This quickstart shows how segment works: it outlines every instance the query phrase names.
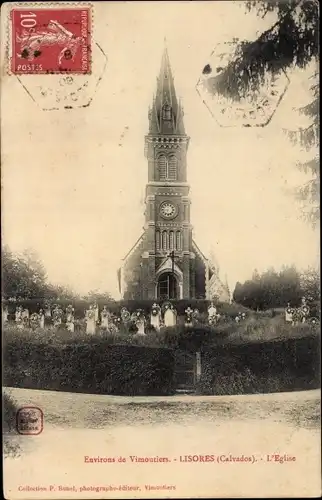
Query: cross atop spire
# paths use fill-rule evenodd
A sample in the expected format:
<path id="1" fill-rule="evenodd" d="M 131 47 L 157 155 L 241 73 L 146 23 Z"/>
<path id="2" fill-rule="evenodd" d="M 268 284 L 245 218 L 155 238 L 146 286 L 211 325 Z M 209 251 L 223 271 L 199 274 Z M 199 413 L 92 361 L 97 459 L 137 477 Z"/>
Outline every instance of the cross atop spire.
<path id="1" fill-rule="evenodd" d="M 185 135 L 185 131 L 183 121 L 183 113 L 181 105 L 177 100 L 173 77 L 166 42 L 166 38 L 164 38 L 164 48 L 161 62 L 161 66 L 159 76 L 157 79 L 157 89 L 150 114 L 149 113 L 150 125 L 150 133 L 159 134 L 164 134 Z"/>

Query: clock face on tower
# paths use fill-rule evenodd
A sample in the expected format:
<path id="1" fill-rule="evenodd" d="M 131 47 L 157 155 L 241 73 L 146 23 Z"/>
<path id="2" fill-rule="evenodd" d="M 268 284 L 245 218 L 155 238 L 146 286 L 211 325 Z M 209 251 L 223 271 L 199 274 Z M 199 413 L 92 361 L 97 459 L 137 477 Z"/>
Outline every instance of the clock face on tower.
<path id="1" fill-rule="evenodd" d="M 160 213 L 163 218 L 169 219 L 174 218 L 177 214 L 177 208 L 173 203 L 169 202 L 163 202 L 160 207 Z"/>

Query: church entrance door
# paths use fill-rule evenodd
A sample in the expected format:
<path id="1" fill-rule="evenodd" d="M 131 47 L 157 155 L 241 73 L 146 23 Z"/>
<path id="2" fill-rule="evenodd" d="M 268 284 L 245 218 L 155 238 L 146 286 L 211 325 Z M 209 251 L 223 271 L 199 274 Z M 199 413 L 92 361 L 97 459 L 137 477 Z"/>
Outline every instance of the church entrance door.
<path id="1" fill-rule="evenodd" d="M 158 280 L 157 291 L 157 298 L 161 300 L 170 299 L 179 299 L 179 289 L 177 280 L 175 276 L 169 272 L 165 273 L 161 274 Z"/>

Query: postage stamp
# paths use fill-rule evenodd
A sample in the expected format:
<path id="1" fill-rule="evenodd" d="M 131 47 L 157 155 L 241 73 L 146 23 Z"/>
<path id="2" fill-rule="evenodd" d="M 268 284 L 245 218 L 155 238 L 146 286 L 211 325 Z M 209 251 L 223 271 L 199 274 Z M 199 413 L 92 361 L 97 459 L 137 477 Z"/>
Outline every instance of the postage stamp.
<path id="1" fill-rule="evenodd" d="M 54 74 L 58 73 L 77 74 L 89 74 L 91 70 L 91 48 L 92 42 L 91 19 L 91 7 L 78 4 L 74 7 L 70 6 L 56 8 L 42 3 L 42 7 L 20 7 L 14 8 L 10 11 L 11 33 L 11 61 L 10 68 L 13 73 L 18 75 L 35 74 Z"/>
<path id="2" fill-rule="evenodd" d="M 25 406 L 17 410 L 16 416 L 16 428 L 18 433 L 22 435 L 39 435 L 43 430 L 43 413 L 41 409 L 37 407 L 33 406 Z"/>

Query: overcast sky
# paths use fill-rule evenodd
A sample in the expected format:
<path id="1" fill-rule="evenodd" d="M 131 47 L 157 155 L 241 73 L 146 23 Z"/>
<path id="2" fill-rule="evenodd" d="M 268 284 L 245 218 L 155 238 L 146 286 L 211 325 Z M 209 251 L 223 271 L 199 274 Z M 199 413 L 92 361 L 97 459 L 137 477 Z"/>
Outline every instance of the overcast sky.
<path id="1" fill-rule="evenodd" d="M 212 117 L 195 89 L 200 74 L 216 44 L 237 37 L 251 40 L 271 23 L 273 18 L 261 22 L 254 14 L 245 14 L 240 2 L 166 2 L 121 4 L 100 2 L 95 4 L 94 23 L 94 37 L 108 56 L 107 67 L 94 99 L 88 108 L 57 111 L 43 111 L 33 101 L 14 76 L 8 76 L 3 79 L 2 128 L 3 239 L 15 252 L 32 246 L 44 262 L 50 281 L 69 285 L 81 293 L 93 288 L 109 291 L 117 297 L 118 289 L 116 272 L 121 260 L 142 232 L 147 162 L 144 157 L 144 136 L 148 130 L 148 108 L 155 90 L 165 36 L 178 95 L 183 101 L 186 131 L 191 138 L 188 154 L 188 179 L 190 183 L 192 204 L 191 215 L 196 242 L 206 254 L 213 248 L 223 276 L 227 274 L 231 286 L 250 277 L 254 267 L 260 270 L 294 263 L 300 268 L 317 262 L 318 236 L 299 219 L 299 209 L 290 193 L 293 187 L 303 182 L 303 175 L 296 170 L 295 163 L 306 154 L 292 145 L 282 132 L 283 127 L 294 129 L 307 123 L 295 108 L 308 102 L 308 72 L 298 71 L 290 75 L 291 84 L 271 123 L 265 128 L 221 128 Z M 49 75 L 42 75 L 44 87 Z"/>

